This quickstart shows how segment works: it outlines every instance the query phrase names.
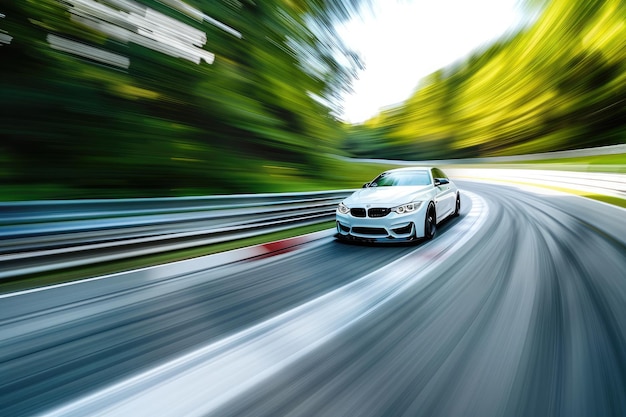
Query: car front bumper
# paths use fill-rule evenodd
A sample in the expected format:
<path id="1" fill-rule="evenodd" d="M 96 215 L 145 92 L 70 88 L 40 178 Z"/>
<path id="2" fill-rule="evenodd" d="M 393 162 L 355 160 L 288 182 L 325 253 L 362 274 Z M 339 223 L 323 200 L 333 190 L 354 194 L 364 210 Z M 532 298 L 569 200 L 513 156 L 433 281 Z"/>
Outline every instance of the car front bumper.
<path id="1" fill-rule="evenodd" d="M 388 241 L 409 241 L 424 237 L 424 229 L 425 207 L 419 207 L 416 211 L 404 214 L 398 214 L 393 212 L 384 217 L 354 217 L 350 213 L 344 214 L 336 212 L 336 221 L 337 237 L 341 239 L 383 242 Z"/>

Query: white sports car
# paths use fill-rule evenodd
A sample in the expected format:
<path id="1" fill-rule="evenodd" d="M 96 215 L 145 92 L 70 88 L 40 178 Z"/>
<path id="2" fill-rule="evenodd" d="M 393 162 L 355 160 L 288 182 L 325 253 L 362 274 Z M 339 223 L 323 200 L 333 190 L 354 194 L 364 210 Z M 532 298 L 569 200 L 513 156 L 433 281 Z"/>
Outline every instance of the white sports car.
<path id="1" fill-rule="evenodd" d="M 337 238 L 348 240 L 383 241 L 410 241 L 423 238 L 430 239 L 434 237 L 438 223 L 450 216 L 458 216 L 460 211 L 460 196 L 458 188 L 440 169 L 431 167 L 411 167 L 385 171 L 341 202 L 336 211 Z"/>

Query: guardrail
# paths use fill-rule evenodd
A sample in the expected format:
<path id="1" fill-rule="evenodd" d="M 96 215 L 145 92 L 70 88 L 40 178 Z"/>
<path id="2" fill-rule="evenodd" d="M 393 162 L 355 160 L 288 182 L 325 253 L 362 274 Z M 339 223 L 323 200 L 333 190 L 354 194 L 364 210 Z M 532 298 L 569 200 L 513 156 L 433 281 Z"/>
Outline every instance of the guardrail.
<path id="1" fill-rule="evenodd" d="M 4 279 L 36 273 L 223 242 L 333 220 L 336 206 L 352 190 L 340 190 L 324 192 L 266 194 L 171 198 L 18 202 L 0 203 L 0 279 Z"/>
<path id="2" fill-rule="evenodd" d="M 452 159 L 444 160 L 427 160 L 419 161 L 397 160 L 390 160 L 359 158 L 350 158 L 333 155 L 329 156 L 348 162 L 377 163 L 403 165 L 438 165 L 436 166 L 447 165 L 480 164 L 499 163 L 514 163 L 526 161 L 538 161 L 549 159 L 580 158 L 604 155 L 613 155 L 626 153 L 626 144 L 619 144 L 599 147 L 578 149 L 565 151 L 558 151 L 521 155 L 471 158 Z"/>
<path id="3" fill-rule="evenodd" d="M 507 169 L 505 168 L 452 168 L 445 171 L 454 178 L 465 178 L 469 179 L 509 181 L 548 186 L 553 186 L 580 191 L 584 193 L 610 196 L 626 200 L 626 174 L 606 173 L 544 170 Z"/>
<path id="4" fill-rule="evenodd" d="M 322 192 L 239 195 L 173 198 L 14 202 L 0 203 L 0 280 L 31 274 L 211 244 L 260 235 L 291 228 L 333 220 L 336 205 L 354 190 L 338 190 Z M 587 173 L 486 168 L 482 169 L 454 168 L 447 171 L 452 178 L 512 180 L 571 188 L 626 199 L 626 174 Z"/>

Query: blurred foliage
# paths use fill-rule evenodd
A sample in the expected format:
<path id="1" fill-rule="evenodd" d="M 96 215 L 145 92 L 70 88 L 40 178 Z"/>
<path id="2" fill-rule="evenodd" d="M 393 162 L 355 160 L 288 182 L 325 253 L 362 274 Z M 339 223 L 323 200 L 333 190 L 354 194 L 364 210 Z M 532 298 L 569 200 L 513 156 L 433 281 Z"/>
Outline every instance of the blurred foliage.
<path id="1" fill-rule="evenodd" d="M 544 7 L 539 19 L 531 26 L 476 53 L 461 64 L 441 70 L 424 79 L 419 89 L 405 102 L 382 113 L 361 125 L 349 127 L 349 137 L 343 145 L 344 150 L 353 156 L 422 160 L 522 154 L 626 143 L 626 3 L 622 0 L 554 0 L 547 2 L 530 0 L 527 5 Z"/>
<path id="2" fill-rule="evenodd" d="M 336 120 L 341 111 L 340 97 L 363 66 L 358 56 L 341 42 L 333 26 L 355 14 L 369 0 L 187 0 L 185 4 L 178 0 L 0 0 L 0 199 L 132 197 L 305 190 L 356 187 L 382 166 L 346 167 L 346 163 L 325 155 L 337 153 L 377 158 L 428 159 L 499 155 L 547 151 L 626 142 L 626 7 L 623 0 L 579 0 L 527 1 L 544 10 L 534 25 L 477 53 L 461 64 L 437 72 L 426 78 L 408 101 L 358 126 L 347 126 Z"/>
<path id="3" fill-rule="evenodd" d="M 151 196 L 274 191 L 289 177 L 314 184 L 322 171 L 319 155 L 334 151 L 343 131 L 333 115 L 339 111 L 338 97 L 347 89 L 361 64 L 358 57 L 337 39 L 333 24 L 349 17 L 363 1 L 349 0 L 313 1 L 263 0 L 187 1 L 187 5 L 211 18 L 201 19 L 178 0 L 132 2 L 128 0 L 24 0 L 9 2 L 0 3 L 0 48 L 1 75 L 0 80 L 0 194 L 2 199 Z M 171 56 L 178 51 L 190 50 L 199 57 L 203 52 L 200 47 L 215 54 L 214 64 Z M 180 47 L 180 35 L 198 38 Z M 223 23 L 233 30 L 220 30 L 210 19 Z M 201 35 L 206 33 L 206 46 L 198 45 Z M 153 23 L 157 28 L 141 27 Z"/>

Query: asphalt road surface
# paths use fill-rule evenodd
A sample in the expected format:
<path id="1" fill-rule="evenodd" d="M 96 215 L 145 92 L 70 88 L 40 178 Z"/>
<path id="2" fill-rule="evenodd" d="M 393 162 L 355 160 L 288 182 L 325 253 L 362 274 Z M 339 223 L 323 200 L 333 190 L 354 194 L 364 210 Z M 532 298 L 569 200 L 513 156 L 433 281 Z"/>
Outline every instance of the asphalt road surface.
<path id="1" fill-rule="evenodd" d="M 138 283 L 106 279 L 0 296 L 0 416 L 86 416 L 91 415 L 142 416 L 626 416 L 626 210 L 574 196 L 486 183 L 459 182 L 463 195 L 461 216 L 441 224 L 436 239 L 414 245 L 374 246 L 341 244 L 329 237 L 287 254 Z"/>

